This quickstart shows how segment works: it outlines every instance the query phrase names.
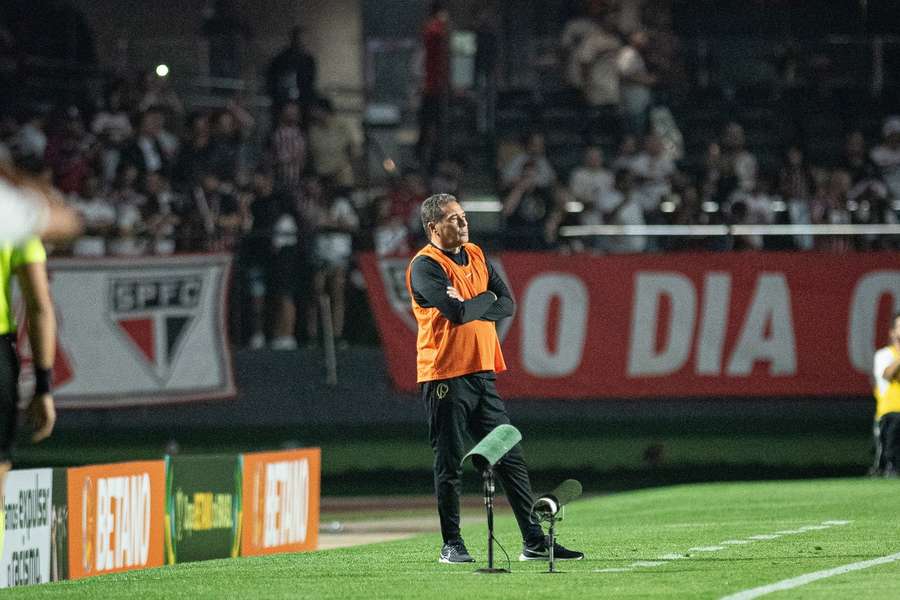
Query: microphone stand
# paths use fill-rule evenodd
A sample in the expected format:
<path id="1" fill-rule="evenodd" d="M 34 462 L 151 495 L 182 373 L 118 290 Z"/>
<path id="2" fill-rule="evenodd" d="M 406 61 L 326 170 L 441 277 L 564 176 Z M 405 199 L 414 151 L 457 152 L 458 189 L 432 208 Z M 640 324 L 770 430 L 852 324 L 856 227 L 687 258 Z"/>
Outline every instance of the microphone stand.
<path id="1" fill-rule="evenodd" d="M 494 568 L 494 556 L 493 545 L 494 537 L 493 500 L 495 488 L 492 465 L 488 465 L 483 472 L 483 478 L 484 500 L 487 516 L 488 540 L 488 564 L 487 568 L 479 568 L 475 572 L 481 574 L 490 574 L 509 573 L 508 569 L 498 568 Z"/>
<path id="2" fill-rule="evenodd" d="M 555 560 L 556 533 L 555 528 L 556 522 L 563 519 L 565 510 L 565 505 L 580 496 L 582 492 L 582 486 L 578 481 L 570 479 L 563 482 L 549 494 L 538 498 L 532 506 L 532 512 L 539 522 L 549 522 L 548 546 L 549 567 L 548 573 L 561 573 L 556 569 Z"/>
<path id="3" fill-rule="evenodd" d="M 548 532 L 549 542 L 549 573 L 556 573 L 560 572 L 555 569 L 555 556 L 554 552 L 555 542 L 555 527 L 556 515 L 554 514 L 550 516 Z"/>
<path id="4" fill-rule="evenodd" d="M 561 573 L 556 569 L 555 560 L 555 527 L 556 521 L 562 519 L 563 512 L 563 507 L 556 507 L 554 502 L 554 507 L 550 510 L 535 512 L 540 522 L 549 522 L 548 533 L 548 542 L 549 546 L 548 550 L 549 566 L 548 573 Z"/>

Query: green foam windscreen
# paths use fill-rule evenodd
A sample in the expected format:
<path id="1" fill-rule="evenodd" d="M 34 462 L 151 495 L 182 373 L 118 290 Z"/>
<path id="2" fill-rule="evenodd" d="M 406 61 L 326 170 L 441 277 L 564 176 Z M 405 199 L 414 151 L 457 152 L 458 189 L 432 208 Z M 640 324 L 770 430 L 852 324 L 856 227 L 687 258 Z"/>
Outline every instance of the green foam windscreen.
<path id="1" fill-rule="evenodd" d="M 479 457 L 492 466 L 498 462 L 510 449 L 522 439 L 522 436 L 518 429 L 509 424 L 503 424 L 498 426 L 494 429 L 474 446 L 463 458 L 463 462 L 472 456 L 475 463 L 475 457 Z"/>

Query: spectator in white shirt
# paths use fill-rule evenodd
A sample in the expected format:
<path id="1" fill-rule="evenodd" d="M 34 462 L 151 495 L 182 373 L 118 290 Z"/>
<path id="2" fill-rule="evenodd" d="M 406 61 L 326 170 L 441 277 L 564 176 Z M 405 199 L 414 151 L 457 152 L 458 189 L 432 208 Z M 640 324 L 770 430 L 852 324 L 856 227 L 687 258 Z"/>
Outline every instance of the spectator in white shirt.
<path id="1" fill-rule="evenodd" d="M 582 88 L 586 104 L 592 108 L 611 107 L 618 107 L 621 99 L 619 75 L 617 65 L 618 53 L 622 45 L 618 36 L 613 32 L 613 28 L 605 23 L 596 22 L 594 27 L 586 32 L 575 52 L 575 58 L 581 70 Z"/>
<path id="2" fill-rule="evenodd" d="M 404 220 L 394 213 L 390 197 L 384 196 L 375 200 L 375 218 L 376 224 L 373 235 L 373 243 L 375 252 L 379 257 L 390 256 L 407 256 L 410 251 L 409 230 Z"/>
<path id="3" fill-rule="evenodd" d="M 621 106 L 623 111 L 625 130 L 636 135 L 644 135 L 647 124 L 648 111 L 652 102 L 652 88 L 656 83 L 656 77 L 649 72 L 642 54 L 646 47 L 648 40 L 646 32 L 639 30 L 630 34 L 628 38 L 628 44 L 619 51 L 616 61 L 620 82 Z"/>
<path id="4" fill-rule="evenodd" d="M 40 159 L 44 157 L 47 145 L 46 124 L 46 117 L 38 111 L 31 111 L 25 117 L 12 142 L 12 148 L 14 152 L 18 157 L 23 158 L 32 157 Z"/>
<path id="5" fill-rule="evenodd" d="M 162 173 L 146 173 L 143 190 L 146 196 L 146 201 L 141 208 L 146 233 L 150 240 L 150 252 L 157 255 L 166 255 L 173 254 L 176 249 L 176 228 L 180 224 L 183 200 L 174 194 L 171 189 L 168 181 Z"/>
<path id="6" fill-rule="evenodd" d="M 649 134 L 644 140 L 644 148 L 631 163 L 631 171 L 635 177 L 635 187 L 634 192 L 646 216 L 655 213 L 663 196 L 671 192 L 671 178 L 676 172 L 675 164 L 667 155 L 661 140 L 656 134 Z"/>
<path id="7" fill-rule="evenodd" d="M 334 337 L 341 348 L 347 344 L 343 341 L 345 306 L 345 286 L 352 253 L 353 237 L 359 227 L 359 218 L 349 199 L 334 193 L 333 188 L 323 189 L 316 179 L 310 178 L 305 181 L 305 189 L 307 198 L 306 215 L 313 233 L 313 299 L 308 305 L 307 318 L 307 333 L 311 342 L 318 337 L 318 297 L 326 293 L 330 299 Z"/>
<path id="8" fill-rule="evenodd" d="M 561 37 L 561 49 L 566 66 L 565 77 L 567 83 L 578 90 L 583 89 L 584 83 L 582 66 L 578 59 L 577 51 L 584 40 L 593 32 L 597 25 L 594 20 L 585 15 L 578 15 L 566 22 Z"/>
<path id="9" fill-rule="evenodd" d="M 900 116 L 892 116 L 885 120 L 882 130 L 883 142 L 871 150 L 870 157 L 877 168 L 891 195 L 896 200 L 900 199 Z"/>
<path id="10" fill-rule="evenodd" d="M 765 225 L 774 223 L 773 203 L 782 202 L 781 198 L 772 194 L 772 185 L 766 178 L 760 177 L 755 190 L 748 192 L 737 190 L 730 197 L 727 209 L 731 224 L 754 225 Z M 733 250 L 760 250 L 764 248 L 765 238 L 760 235 L 746 235 L 733 238 Z"/>
<path id="11" fill-rule="evenodd" d="M 103 145 L 100 157 L 103 179 L 108 183 L 113 182 L 121 157 L 121 151 L 133 134 L 131 119 L 125 101 L 125 90 L 123 81 L 112 85 L 106 95 L 105 104 L 95 115 L 91 123 L 91 131 Z"/>
<path id="12" fill-rule="evenodd" d="M 594 145 L 585 149 L 584 163 L 572 171 L 569 182 L 569 191 L 576 200 L 584 205 L 584 209 L 582 213 L 582 224 L 593 224 L 596 220 L 596 206 L 601 195 L 608 193 L 613 187 L 613 175 L 608 169 L 604 168 L 602 150 Z"/>
<path id="13" fill-rule="evenodd" d="M 557 175 L 546 155 L 545 140 L 542 133 L 533 132 L 526 137 L 524 150 L 512 158 L 503 169 L 502 176 L 502 184 L 505 189 L 513 188 L 523 176 L 526 163 L 531 163 L 533 167 L 534 185 L 539 188 L 550 188 L 557 182 Z"/>
<path id="14" fill-rule="evenodd" d="M 616 170 L 614 188 L 600 197 L 598 209 L 605 224 L 614 225 L 645 225 L 643 211 L 633 188 L 634 180 L 633 174 L 626 169 Z M 643 252 L 647 246 L 647 238 L 642 235 L 631 235 L 627 236 L 611 236 L 599 238 L 595 248 L 611 253 L 636 253 Z"/>
<path id="15" fill-rule="evenodd" d="M 745 136 L 743 127 L 735 122 L 731 122 L 726 127 L 723 133 L 721 145 L 721 169 L 724 176 L 735 176 L 738 188 L 747 191 L 755 189 L 758 170 L 757 160 L 754 155 L 745 149 Z"/>
<path id="16" fill-rule="evenodd" d="M 614 171 L 622 169 L 632 170 L 632 166 L 639 153 L 638 137 L 627 133 L 622 139 L 619 146 L 617 155 L 611 166 Z"/>
<path id="17" fill-rule="evenodd" d="M 104 192 L 97 176 L 87 178 L 80 194 L 73 194 L 69 196 L 69 203 L 79 214 L 83 220 L 84 226 L 84 234 L 75 240 L 72 247 L 72 254 L 76 256 L 104 256 L 107 251 L 107 238 L 113 234 L 117 221 L 117 213 L 116 208 Z"/>

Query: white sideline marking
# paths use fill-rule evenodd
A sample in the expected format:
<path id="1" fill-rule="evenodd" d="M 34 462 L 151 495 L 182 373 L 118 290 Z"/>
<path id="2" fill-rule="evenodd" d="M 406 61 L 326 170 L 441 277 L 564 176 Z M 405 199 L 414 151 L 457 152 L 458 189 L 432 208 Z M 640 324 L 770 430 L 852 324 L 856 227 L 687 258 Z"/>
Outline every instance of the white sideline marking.
<path id="1" fill-rule="evenodd" d="M 774 592 L 796 588 L 818 580 L 897 561 L 900 560 L 900 553 L 869 560 L 849 564 L 825 570 L 810 573 L 771 584 L 746 590 L 720 598 L 720 600 L 750 600 Z"/>
<path id="2" fill-rule="evenodd" d="M 852 523 L 848 520 L 829 520 L 817 525 L 807 525 L 794 530 L 786 530 L 778 531 L 773 534 L 759 534 L 750 536 L 743 540 L 725 540 L 714 546 L 701 546 L 689 548 L 687 552 L 704 553 L 715 552 L 726 549 L 726 546 L 732 546 L 749 544 L 754 541 L 771 540 L 779 538 L 783 535 L 801 534 L 812 531 L 829 529 L 833 526 L 840 526 Z M 668 561 L 691 558 L 689 555 L 673 553 L 660 556 L 654 561 L 637 561 L 625 567 L 615 567 L 599 569 L 594 569 L 593 572 L 602 573 L 611 573 L 628 572 L 635 568 L 644 567 L 654 567 L 664 564 Z M 730 596 L 721 600 L 738 600 L 739 596 L 733 598 Z M 757 596 L 748 596 L 752 598 Z"/>

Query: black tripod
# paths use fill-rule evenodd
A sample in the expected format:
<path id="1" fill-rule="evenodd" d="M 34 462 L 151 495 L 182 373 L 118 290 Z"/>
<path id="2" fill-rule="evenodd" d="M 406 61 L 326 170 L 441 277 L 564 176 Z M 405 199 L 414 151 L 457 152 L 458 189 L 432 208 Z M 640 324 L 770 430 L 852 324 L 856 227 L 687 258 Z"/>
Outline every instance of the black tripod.
<path id="1" fill-rule="evenodd" d="M 538 498 L 531 509 L 539 521 L 549 523 L 549 537 L 548 541 L 549 551 L 549 573 L 558 573 L 555 566 L 555 549 L 556 545 L 555 534 L 555 526 L 557 521 L 563 519 L 564 506 L 579 497 L 582 493 L 582 486 L 578 481 L 571 479 L 564 481 L 551 492 Z"/>
<path id="2" fill-rule="evenodd" d="M 475 573 L 509 573 L 507 569 L 495 568 L 493 546 L 494 540 L 493 525 L 493 502 L 495 487 L 494 483 L 493 466 L 512 448 L 521 440 L 521 434 L 514 426 L 507 424 L 501 424 L 496 427 L 487 435 L 463 458 L 462 463 L 471 456 L 473 464 L 482 474 L 484 486 L 484 500 L 487 513 L 488 535 L 488 567 L 476 570 Z"/>

